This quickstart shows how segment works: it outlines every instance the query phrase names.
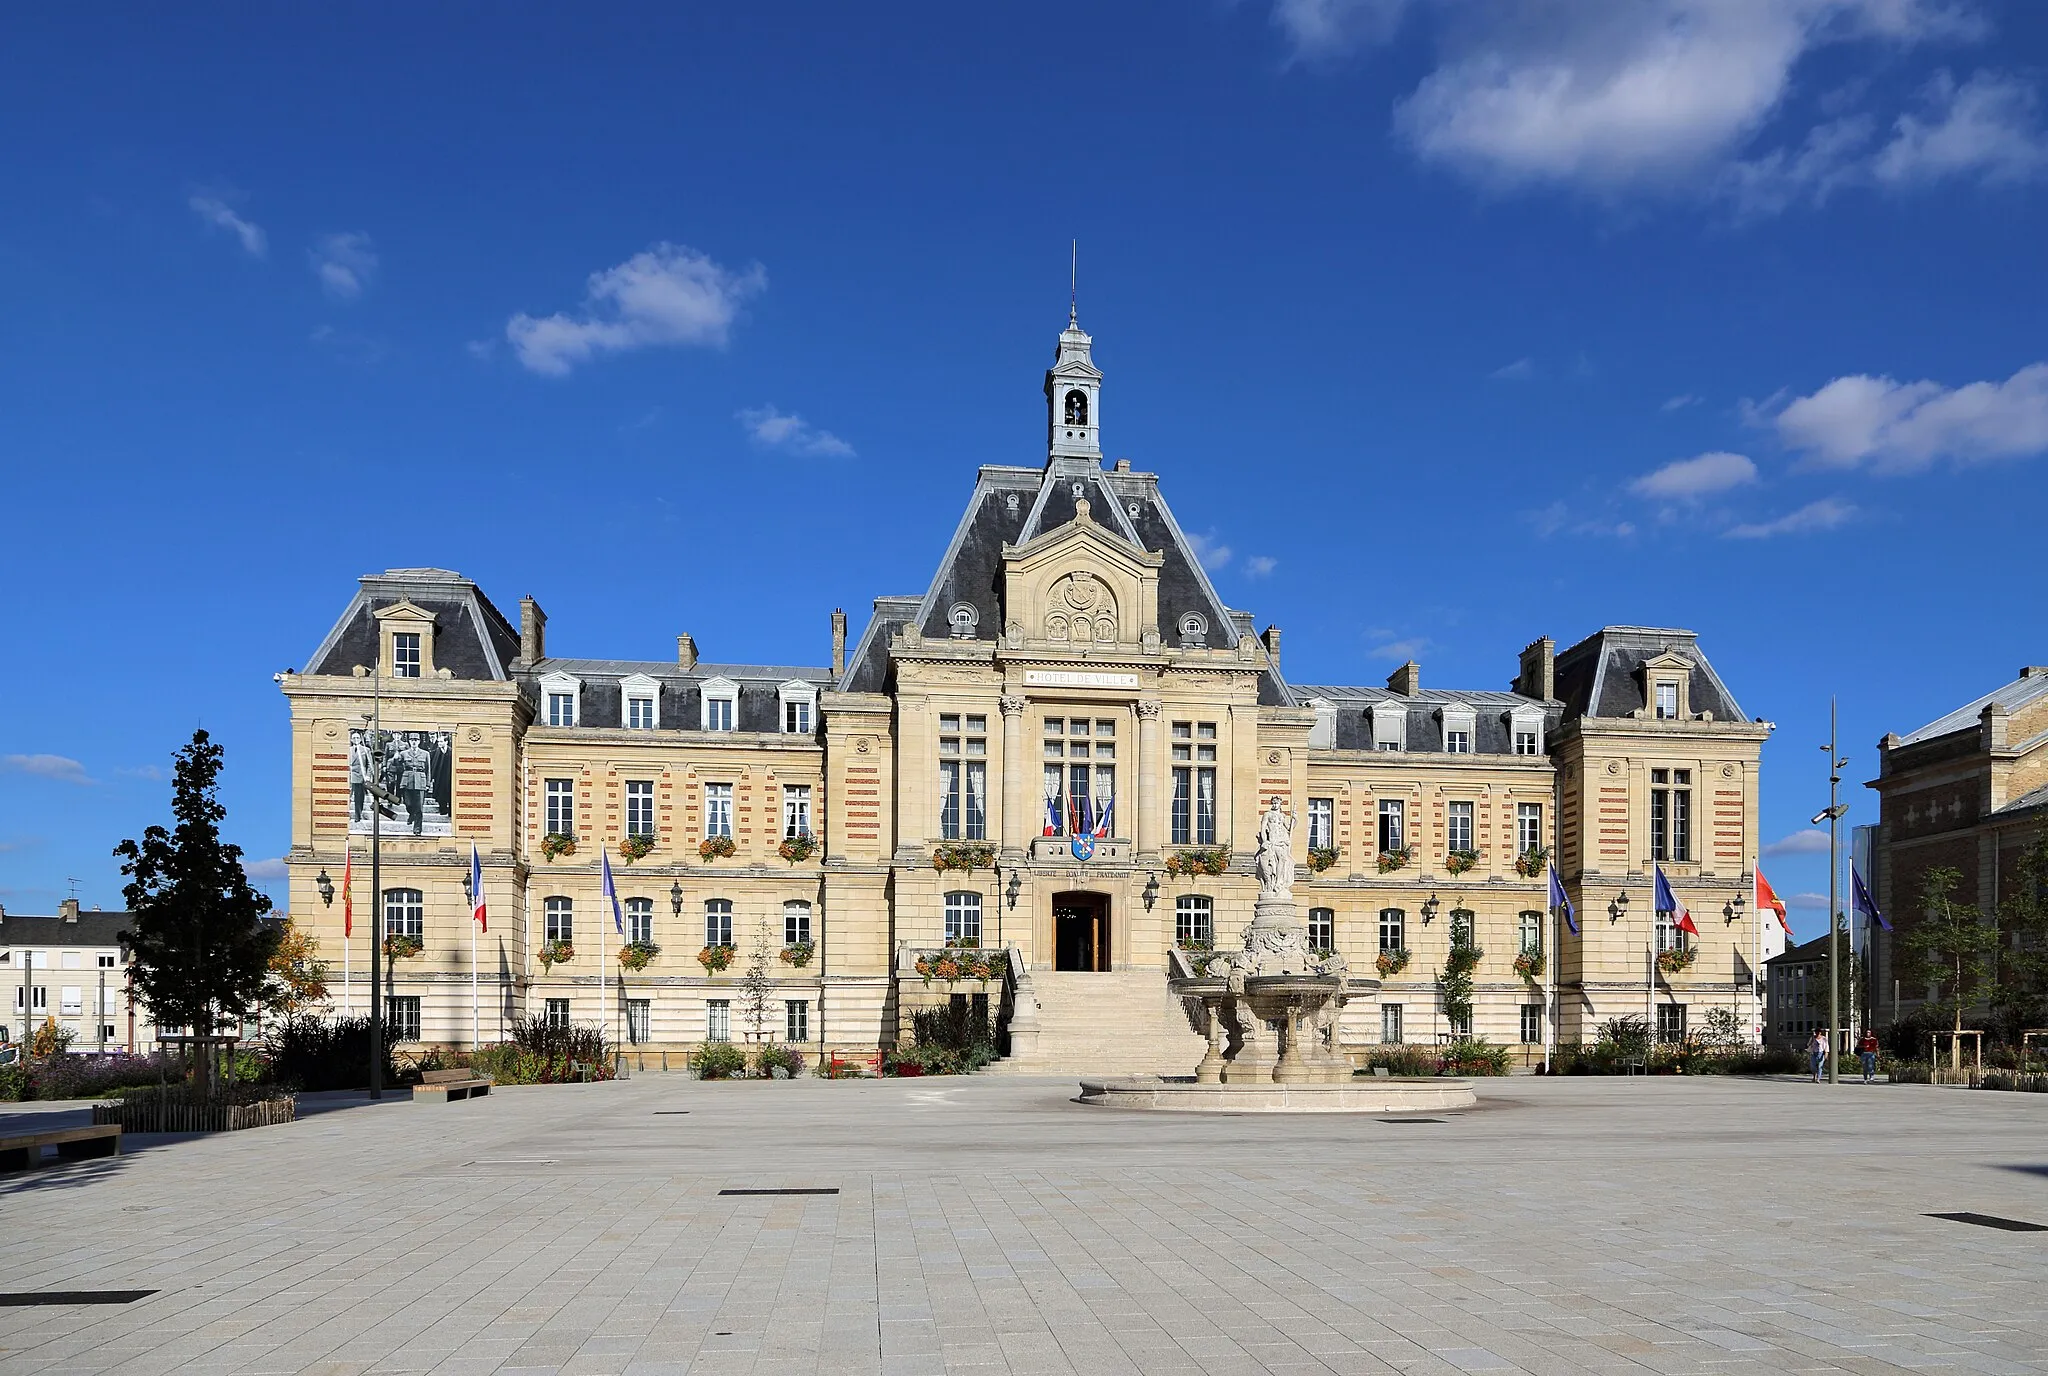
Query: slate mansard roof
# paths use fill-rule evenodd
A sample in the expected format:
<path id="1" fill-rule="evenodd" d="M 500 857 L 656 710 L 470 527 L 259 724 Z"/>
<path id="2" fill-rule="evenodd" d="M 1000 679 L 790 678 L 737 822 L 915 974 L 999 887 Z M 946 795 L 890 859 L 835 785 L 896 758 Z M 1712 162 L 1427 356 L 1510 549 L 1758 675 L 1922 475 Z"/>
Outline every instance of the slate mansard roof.
<path id="1" fill-rule="evenodd" d="M 1699 648 L 1697 634 L 1684 629 L 1610 625 L 1556 655 L 1555 688 L 1566 717 L 1622 718 L 1648 706 L 1638 671 L 1645 661 L 1668 651 L 1679 654 L 1692 662 L 1688 694 L 1692 713 L 1712 712 L 1715 722 L 1740 722 L 1749 720 Z"/>
<path id="2" fill-rule="evenodd" d="M 1512 712 L 1532 710 L 1543 715 L 1546 733 L 1558 724 L 1558 705 L 1515 693 L 1492 690 L 1424 690 L 1407 697 L 1388 689 L 1365 686 L 1323 685 L 1295 685 L 1293 691 L 1301 701 L 1324 700 L 1336 709 L 1336 750 L 1373 750 L 1372 711 L 1379 703 L 1400 703 L 1406 707 L 1405 750 L 1412 752 L 1443 751 L 1445 707 L 1472 709 L 1472 754 L 1512 754 Z"/>
<path id="3" fill-rule="evenodd" d="M 821 691 L 832 687 L 829 667 L 722 664 L 700 661 L 687 671 L 674 662 L 549 658 L 518 674 L 521 681 L 532 684 L 553 673 L 566 673 L 581 682 L 579 725 L 585 727 L 617 727 L 623 725 L 623 680 L 637 675 L 653 679 L 659 684 L 658 719 L 664 729 L 695 729 L 701 720 L 702 687 L 707 680 L 724 677 L 738 688 L 734 726 L 738 732 L 778 733 L 782 730 L 779 689 L 790 681 L 802 681 Z"/>
<path id="4" fill-rule="evenodd" d="M 0 948 L 111 948 L 123 946 L 119 935 L 133 924 L 133 914 L 126 912 L 81 911 L 75 921 L 66 921 L 55 915 L 5 913 L 0 919 Z"/>
<path id="5" fill-rule="evenodd" d="M 1917 744 L 1962 731 L 1977 732 L 1984 709 L 1996 705 L 2009 714 L 2048 696 L 2048 669 L 2029 667 L 2019 678 L 1992 691 L 1902 737 L 1898 743 L 1902 746 Z"/>

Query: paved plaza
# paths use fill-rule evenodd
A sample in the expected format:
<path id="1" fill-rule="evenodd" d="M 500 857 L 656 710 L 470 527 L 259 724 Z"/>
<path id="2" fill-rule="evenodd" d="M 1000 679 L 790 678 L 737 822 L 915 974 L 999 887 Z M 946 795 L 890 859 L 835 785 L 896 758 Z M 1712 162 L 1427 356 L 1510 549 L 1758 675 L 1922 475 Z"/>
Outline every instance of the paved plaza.
<path id="1" fill-rule="evenodd" d="M 610 1085 L 507 1089 L 471 1104 L 344 1106 L 284 1127 L 165 1142 L 137 1138 L 127 1156 L 0 1178 L 0 1291 L 156 1289 L 134 1304 L 0 1307 L 0 1371 L 16 1376 L 77 1372 L 918 1373 L 1581 1372 L 2048 1372 L 2048 1237 L 1926 1217 L 1964 1211 L 2048 1224 L 2048 1096 L 1781 1081 L 1521 1079 L 1484 1083 L 1479 1108 L 1428 1120 L 1141 1115 L 1075 1105 L 1072 1080 L 707 1083 L 650 1075 Z M 784 1187 L 837 1194 L 721 1194 Z"/>

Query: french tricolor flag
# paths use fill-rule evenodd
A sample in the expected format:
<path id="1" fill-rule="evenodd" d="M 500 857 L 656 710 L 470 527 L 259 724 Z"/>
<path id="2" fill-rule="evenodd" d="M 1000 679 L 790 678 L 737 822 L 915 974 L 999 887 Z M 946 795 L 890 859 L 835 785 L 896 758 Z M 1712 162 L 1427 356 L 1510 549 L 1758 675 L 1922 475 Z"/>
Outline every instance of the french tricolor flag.
<path id="1" fill-rule="evenodd" d="M 1698 935 L 1698 930 L 1687 908 L 1676 899 L 1660 866 L 1655 867 L 1655 907 L 1658 912 L 1668 912 L 1674 914 L 1674 921 L 1677 928 L 1693 935 Z"/>
<path id="2" fill-rule="evenodd" d="M 470 874 L 470 890 L 473 904 L 472 915 L 479 931 L 487 931 L 487 910 L 480 857 L 474 840 L 472 846 L 472 860 Z"/>
<path id="3" fill-rule="evenodd" d="M 1060 801 L 1057 792 L 1046 794 L 1046 816 L 1042 832 L 1043 836 L 1057 836 L 1060 831 Z"/>

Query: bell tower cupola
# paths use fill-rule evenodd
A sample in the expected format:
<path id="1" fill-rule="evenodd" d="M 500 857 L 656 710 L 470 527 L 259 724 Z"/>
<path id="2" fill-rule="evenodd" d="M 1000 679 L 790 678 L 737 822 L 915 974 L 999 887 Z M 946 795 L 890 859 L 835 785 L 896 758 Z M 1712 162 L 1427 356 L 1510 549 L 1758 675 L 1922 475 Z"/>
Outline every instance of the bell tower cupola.
<path id="1" fill-rule="evenodd" d="M 1049 460 L 1068 458 L 1100 462 L 1099 429 L 1099 406 L 1102 374 L 1091 361 L 1091 337 L 1079 328 L 1075 310 L 1070 307 L 1069 325 L 1058 337 L 1055 363 L 1046 373 L 1045 386 L 1049 419 Z"/>

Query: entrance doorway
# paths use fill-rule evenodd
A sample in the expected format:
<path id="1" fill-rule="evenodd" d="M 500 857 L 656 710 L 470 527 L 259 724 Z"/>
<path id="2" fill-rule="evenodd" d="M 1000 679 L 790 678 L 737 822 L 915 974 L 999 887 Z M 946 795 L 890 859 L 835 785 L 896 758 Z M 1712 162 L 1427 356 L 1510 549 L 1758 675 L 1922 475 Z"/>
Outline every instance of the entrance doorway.
<path id="1" fill-rule="evenodd" d="M 1086 892 L 1066 892 L 1053 895 L 1055 969 L 1061 971 L 1106 972 L 1110 970 L 1110 908 L 1108 895 Z"/>

